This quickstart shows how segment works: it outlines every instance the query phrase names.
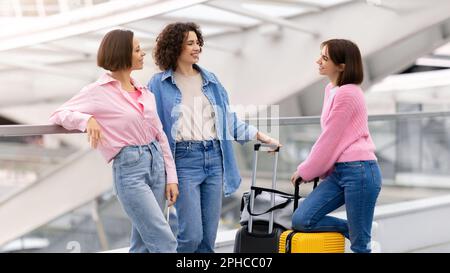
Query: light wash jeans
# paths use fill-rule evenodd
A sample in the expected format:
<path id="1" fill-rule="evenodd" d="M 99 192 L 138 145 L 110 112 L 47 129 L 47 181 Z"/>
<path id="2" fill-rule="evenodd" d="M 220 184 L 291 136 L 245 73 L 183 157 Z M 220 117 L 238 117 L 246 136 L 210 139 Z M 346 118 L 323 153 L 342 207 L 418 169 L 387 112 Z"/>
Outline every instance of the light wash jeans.
<path id="1" fill-rule="evenodd" d="M 334 171 L 308 196 L 294 213 L 292 223 L 294 229 L 305 232 L 336 231 L 341 233 L 351 241 L 351 250 L 354 252 L 370 252 L 371 232 L 374 209 L 378 195 L 381 189 L 381 174 L 380 169 L 376 161 L 355 161 L 351 162 L 336 163 Z M 325 215 L 345 204 L 346 208 L 347 220 Z"/>
<path id="2" fill-rule="evenodd" d="M 131 241 L 130 252 L 136 252 L 140 253 L 151 252 L 176 252 L 177 242 L 164 216 L 164 212 L 166 202 L 165 197 L 166 178 L 164 161 L 162 155 L 161 148 L 158 142 L 154 141 L 147 145 L 137 146 L 125 146 L 116 156 L 113 163 L 114 179 L 114 190 L 124 210 L 132 222 Z"/>
<path id="3" fill-rule="evenodd" d="M 221 212 L 223 176 L 222 156 L 219 141 L 215 140 L 208 141 L 189 141 L 177 142 L 176 147 L 175 159 L 179 183 L 179 196 L 175 205 L 178 217 L 178 252 L 201 253 L 214 252 L 215 241 Z"/>

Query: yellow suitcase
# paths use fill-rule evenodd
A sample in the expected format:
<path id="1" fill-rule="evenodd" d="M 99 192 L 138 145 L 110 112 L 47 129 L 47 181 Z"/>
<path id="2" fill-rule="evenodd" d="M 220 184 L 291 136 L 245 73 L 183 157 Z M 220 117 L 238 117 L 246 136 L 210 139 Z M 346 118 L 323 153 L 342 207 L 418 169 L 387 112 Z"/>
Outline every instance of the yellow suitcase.
<path id="1" fill-rule="evenodd" d="M 287 230 L 281 234 L 279 241 L 279 253 L 344 253 L 345 247 L 345 241 L 344 237 L 341 233 L 335 232 L 321 232 L 307 233 L 290 230 Z"/>

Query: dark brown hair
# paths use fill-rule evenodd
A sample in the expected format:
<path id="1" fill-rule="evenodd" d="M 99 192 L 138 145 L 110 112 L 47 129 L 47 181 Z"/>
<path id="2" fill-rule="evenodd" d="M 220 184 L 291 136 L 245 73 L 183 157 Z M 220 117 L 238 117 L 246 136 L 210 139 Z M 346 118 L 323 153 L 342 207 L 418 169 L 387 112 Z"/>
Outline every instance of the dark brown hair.
<path id="1" fill-rule="evenodd" d="M 348 40 L 342 39 L 333 39 L 325 41 L 321 44 L 321 49 L 326 46 L 327 46 L 329 56 L 335 65 L 345 64 L 344 71 L 340 73 L 337 81 L 337 85 L 340 86 L 347 84 L 361 84 L 364 77 L 362 61 L 360 50 L 356 44 Z"/>
<path id="2" fill-rule="evenodd" d="M 177 61 L 183 49 L 183 44 L 190 30 L 196 33 L 199 42 L 200 48 L 200 53 L 202 47 L 204 43 L 203 37 L 200 29 L 198 25 L 192 22 L 182 23 L 178 22 L 167 25 L 162 32 L 157 36 L 156 43 L 153 53 L 154 60 L 156 65 L 163 71 L 171 68 L 171 69 L 175 71 L 177 67 Z"/>
<path id="3" fill-rule="evenodd" d="M 125 30 L 117 29 L 109 32 L 104 36 L 99 47 L 97 57 L 97 64 L 98 66 L 110 71 L 116 71 L 130 68 L 132 65 L 132 61 L 133 41 L 134 33 L 129 30 Z"/>

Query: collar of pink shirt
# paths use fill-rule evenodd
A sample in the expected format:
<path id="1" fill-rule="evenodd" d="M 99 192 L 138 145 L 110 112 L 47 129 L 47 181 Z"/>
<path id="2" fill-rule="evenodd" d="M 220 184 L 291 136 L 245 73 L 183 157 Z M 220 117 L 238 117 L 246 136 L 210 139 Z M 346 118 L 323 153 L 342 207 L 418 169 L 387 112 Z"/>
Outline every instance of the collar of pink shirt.
<path id="1" fill-rule="evenodd" d="M 111 76 L 111 74 L 107 73 L 105 73 L 95 82 L 99 85 L 105 85 L 112 82 L 116 82 L 119 83 L 119 81 Z M 139 91 L 144 92 L 146 88 L 137 81 L 131 77 L 131 82 L 135 88 L 137 88 Z"/>

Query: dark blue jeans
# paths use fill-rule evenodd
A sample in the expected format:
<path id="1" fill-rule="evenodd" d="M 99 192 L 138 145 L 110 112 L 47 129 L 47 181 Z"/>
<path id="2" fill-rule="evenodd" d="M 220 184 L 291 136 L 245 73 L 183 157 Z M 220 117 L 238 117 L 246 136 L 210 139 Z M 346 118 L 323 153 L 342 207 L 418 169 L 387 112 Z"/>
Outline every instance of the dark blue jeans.
<path id="1" fill-rule="evenodd" d="M 192 253 L 197 252 L 203 253 L 210 252 L 214 252 L 214 248 L 217 231 L 220 218 L 222 199 L 223 172 L 222 159 L 222 155 L 219 141 L 215 140 L 209 141 L 191 141 L 177 142 L 176 147 L 175 160 L 179 184 L 179 196 L 175 205 L 178 217 L 178 234 L 177 238 L 178 244 L 177 252 L 188 252 Z"/>
<path id="2" fill-rule="evenodd" d="M 323 181 L 319 185 L 301 204 L 294 214 L 292 222 L 294 229 L 305 232 L 328 231 L 336 231 L 341 233 L 351 241 L 351 248 L 353 252 L 371 252 L 370 244 L 371 240 L 371 232 L 374 210 L 377 198 L 381 188 L 381 174 L 380 169 L 376 161 L 356 161 L 348 162 L 336 163 L 334 171 Z M 326 215 L 345 204 L 346 210 L 347 220 L 341 219 Z"/>

